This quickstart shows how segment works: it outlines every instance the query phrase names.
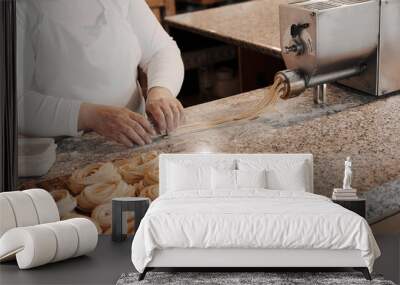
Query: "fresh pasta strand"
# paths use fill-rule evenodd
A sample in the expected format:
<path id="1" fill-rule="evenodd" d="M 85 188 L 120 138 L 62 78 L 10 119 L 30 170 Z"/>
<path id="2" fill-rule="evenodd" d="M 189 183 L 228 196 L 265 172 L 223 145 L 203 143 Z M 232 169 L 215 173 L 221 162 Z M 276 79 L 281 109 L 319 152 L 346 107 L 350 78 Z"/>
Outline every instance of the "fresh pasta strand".
<path id="1" fill-rule="evenodd" d="M 226 123 L 237 121 L 247 120 L 251 120 L 257 117 L 266 110 L 270 107 L 274 106 L 280 97 L 281 93 L 285 87 L 282 83 L 282 79 L 278 78 L 271 87 L 266 90 L 266 94 L 260 101 L 256 103 L 254 107 L 237 114 L 230 116 L 216 119 L 204 122 L 195 123 L 183 125 L 168 135 L 182 135 L 182 134 L 198 132 L 212 128 L 217 127 Z"/>

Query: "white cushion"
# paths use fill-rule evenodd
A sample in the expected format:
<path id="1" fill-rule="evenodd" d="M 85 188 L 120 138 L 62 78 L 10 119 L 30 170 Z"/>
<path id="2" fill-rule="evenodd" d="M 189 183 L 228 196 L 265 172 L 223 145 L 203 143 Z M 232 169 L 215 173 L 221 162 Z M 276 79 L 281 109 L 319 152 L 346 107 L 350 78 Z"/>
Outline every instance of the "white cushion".
<path id="1" fill-rule="evenodd" d="M 306 191 L 308 183 L 307 178 L 304 174 L 305 170 L 305 166 L 303 162 L 298 164 L 291 164 L 290 167 L 281 168 L 277 167 L 273 169 L 268 170 L 267 174 L 268 188 L 276 190 L 301 191 Z"/>
<path id="2" fill-rule="evenodd" d="M 212 168 L 212 189 L 215 190 L 227 190 L 231 191 L 237 189 L 236 176 L 236 170 L 226 169 L 220 169 Z"/>
<path id="3" fill-rule="evenodd" d="M 14 214 L 17 227 L 35 225 L 39 224 L 39 219 L 33 201 L 29 195 L 21 191 L 15 191 L 11 192 L 4 192 L 0 194 L 2 196 L 7 199 L 11 206 Z"/>
<path id="4" fill-rule="evenodd" d="M 50 193 L 48 191 L 41 189 L 28 189 L 30 190 L 5 192 L 0 193 L 0 209 L 1 213 L 0 230 L 0 237 L 8 230 L 15 227 L 28 226 L 58 221 L 60 220 L 58 209 L 56 204 Z"/>
<path id="5" fill-rule="evenodd" d="M 170 164 L 178 164 L 187 167 L 213 167 L 219 169 L 236 169 L 236 159 L 232 158 L 226 158 L 212 159 L 209 154 L 196 155 L 196 158 L 193 157 L 193 154 L 161 154 L 160 157 L 162 161 L 162 158 L 169 157 L 167 164 L 166 162 L 167 169 Z"/>
<path id="6" fill-rule="evenodd" d="M 242 159 L 238 161 L 238 166 L 239 170 L 267 170 L 267 188 L 274 190 L 300 191 L 304 191 L 311 188 L 309 178 L 310 176 L 308 172 L 310 171 L 307 162 L 303 160 L 285 159 L 257 160 L 246 161 Z"/>
<path id="7" fill-rule="evenodd" d="M 69 219 L 71 220 L 59 221 L 54 223 L 31 226 L 27 227 L 20 227 L 9 230 L 0 238 L 0 261 L 8 260 L 12 258 L 16 257 L 17 262 L 20 269 L 26 269 L 36 267 L 47 263 L 54 262 L 88 253 L 96 247 L 98 239 L 98 233 L 96 227 L 89 219 L 83 218 Z"/>
<path id="8" fill-rule="evenodd" d="M 73 226 L 76 231 L 78 235 L 78 247 L 73 257 L 77 257 L 78 256 L 83 255 L 95 249 L 97 244 L 98 238 L 98 231 L 94 223 L 90 220 L 86 218 L 76 218 L 72 219 L 69 219 L 62 222 L 68 223 Z"/>
<path id="9" fill-rule="evenodd" d="M 42 265 L 51 262 L 57 251 L 57 241 L 53 232 L 48 228 L 41 225 L 35 225 L 37 226 L 21 227 L 17 227 L 6 232 L 0 239 L 0 261 L 16 259 L 20 269 L 26 269 Z"/>
<path id="10" fill-rule="evenodd" d="M 79 239 L 78 234 L 76 230 L 71 228 L 71 224 L 64 222 L 57 222 L 53 223 L 44 224 L 43 226 L 49 228 L 56 237 L 57 242 L 60 246 L 57 247 L 56 253 L 51 262 L 56 262 L 62 260 L 72 257 L 76 254 L 78 247 Z"/>
<path id="11" fill-rule="evenodd" d="M 61 220 L 60 219 L 58 208 L 54 199 L 51 194 L 47 191 L 42 189 L 29 189 L 22 192 L 29 195 L 32 200 L 36 210 L 37 216 L 38 214 L 39 224 L 49 223 Z"/>
<path id="12" fill-rule="evenodd" d="M 6 232 L 11 229 L 17 227 L 15 217 L 10 202 L 2 195 L 0 195 L 0 237 Z"/>
<path id="13" fill-rule="evenodd" d="M 10 260 L 16 258 L 20 268 L 25 269 L 85 254 L 93 250 L 97 246 L 98 232 L 96 227 L 89 219 L 83 218 L 77 218 L 64 221 L 59 221 L 59 213 L 55 202 L 50 193 L 42 189 L 29 189 L 31 190 L 7 192 L 0 193 L 0 261 Z"/>
<path id="14" fill-rule="evenodd" d="M 213 190 L 227 190 L 232 191 L 237 190 L 243 188 L 267 188 L 267 181 L 266 170 L 238 170 L 222 169 L 218 169 L 212 168 L 212 186 Z"/>
<path id="15" fill-rule="evenodd" d="M 169 165 L 172 163 L 177 163 L 187 167 L 196 166 L 207 166 L 220 169 L 228 169 L 259 170 L 280 168 L 278 165 L 282 166 L 282 169 L 288 168 L 284 164 L 291 163 L 298 164 L 304 162 L 304 185 L 298 186 L 296 183 L 296 188 L 290 190 L 295 190 L 313 192 L 313 178 L 312 167 L 313 159 L 311 154 L 236 154 L 220 153 L 198 154 L 177 154 L 162 154 L 159 156 L 160 168 L 160 196 L 169 191 Z M 276 187 L 285 188 L 293 188 L 293 185 L 279 185 Z M 271 185 L 274 186 L 274 180 L 273 178 Z M 243 166 L 238 168 L 239 163 Z M 245 168 L 246 164 L 250 168 Z"/>
<path id="16" fill-rule="evenodd" d="M 238 189 L 245 188 L 267 188 L 267 172 L 264 168 L 263 170 L 237 170 L 236 172 L 237 178 L 237 185 Z"/>
<path id="17" fill-rule="evenodd" d="M 181 191 L 197 189 L 199 190 L 206 189 L 211 189 L 211 167 L 203 166 L 189 166 L 173 163 L 168 164 L 168 182 L 167 187 L 168 191 Z"/>

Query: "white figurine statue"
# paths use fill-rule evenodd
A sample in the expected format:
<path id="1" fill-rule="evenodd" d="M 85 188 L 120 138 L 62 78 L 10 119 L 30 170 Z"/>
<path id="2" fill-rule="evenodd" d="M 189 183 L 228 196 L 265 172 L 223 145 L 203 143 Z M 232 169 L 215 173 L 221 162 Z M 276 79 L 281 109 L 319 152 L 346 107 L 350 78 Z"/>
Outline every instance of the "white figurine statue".
<path id="1" fill-rule="evenodd" d="M 346 161 L 345 162 L 345 167 L 343 183 L 343 189 L 352 189 L 351 185 L 352 179 L 352 162 L 350 157 L 347 157 Z"/>

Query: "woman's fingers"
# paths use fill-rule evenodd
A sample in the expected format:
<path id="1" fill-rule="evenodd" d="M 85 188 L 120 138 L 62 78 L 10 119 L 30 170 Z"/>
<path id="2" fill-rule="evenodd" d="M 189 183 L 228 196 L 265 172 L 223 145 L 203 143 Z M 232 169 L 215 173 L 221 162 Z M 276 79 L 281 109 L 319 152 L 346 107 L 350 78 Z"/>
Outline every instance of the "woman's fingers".
<path id="1" fill-rule="evenodd" d="M 127 128 L 124 132 L 124 133 L 128 138 L 130 141 L 138 145 L 142 146 L 146 144 L 145 140 L 136 133 L 136 132 L 129 128 Z"/>
<path id="2" fill-rule="evenodd" d="M 183 123 L 185 120 L 184 108 L 180 102 L 178 100 L 177 106 L 179 110 L 180 114 L 180 123 Z"/>
<path id="3" fill-rule="evenodd" d="M 184 109 L 181 103 L 177 100 L 172 105 L 172 109 L 174 114 L 175 124 L 175 128 L 177 128 L 180 124 L 184 122 L 185 118 L 184 111 Z"/>
<path id="4" fill-rule="evenodd" d="M 174 126 L 174 112 L 172 111 L 171 104 L 164 104 L 166 105 L 161 105 L 161 108 L 164 114 L 165 119 L 168 132 L 169 131 L 171 131 L 175 129 Z"/>
<path id="5" fill-rule="evenodd" d="M 91 123 L 89 128 L 85 123 L 81 117 L 81 129 L 91 129 L 103 136 L 116 141 L 130 147 L 134 144 L 142 145 L 147 144 L 152 142 L 151 135 L 155 135 L 156 133 L 153 127 L 145 117 L 126 108 L 98 105 L 87 105 L 91 108 L 91 112 L 84 109 L 81 111 L 85 111 L 90 118 Z"/>
<path id="6" fill-rule="evenodd" d="M 149 90 L 147 95 L 146 106 L 146 110 L 148 114 L 152 117 L 157 125 L 159 133 L 164 133 L 165 130 L 171 131 L 175 130 L 183 120 L 184 118 L 183 106 L 181 104 L 171 93 L 167 88 L 159 87 L 154 87 Z"/>
<path id="7" fill-rule="evenodd" d="M 152 140 L 149 133 L 147 133 L 143 127 L 137 122 L 133 120 L 129 120 L 128 125 L 129 123 L 129 127 L 124 132 L 134 141 L 141 145 L 147 144 L 151 144 Z"/>
<path id="8" fill-rule="evenodd" d="M 126 137 L 123 133 L 120 133 L 111 139 L 115 140 L 120 143 L 128 147 L 132 147 L 133 145 L 132 141 Z"/>
<path id="9" fill-rule="evenodd" d="M 178 105 L 171 102 L 172 103 L 160 105 L 156 107 L 152 108 L 149 109 L 149 111 L 152 116 L 156 122 L 161 133 L 165 132 L 166 130 L 171 131 L 175 130 L 178 126 L 181 121 L 182 117 L 183 109 L 183 107 L 181 112 L 181 110 Z"/>
<path id="10" fill-rule="evenodd" d="M 174 128 L 175 130 L 178 126 L 181 120 L 181 114 L 179 109 L 177 105 L 178 104 L 171 104 L 171 108 L 173 115 Z"/>
<path id="11" fill-rule="evenodd" d="M 153 126 L 150 123 L 145 117 L 139 114 L 132 112 L 131 111 L 129 115 L 132 120 L 140 124 L 140 125 L 145 131 L 146 132 L 150 134 L 155 135 L 156 133 Z"/>
<path id="12" fill-rule="evenodd" d="M 143 146 L 143 145 L 148 144 L 152 142 L 150 135 L 140 126 L 140 124 L 135 121 L 128 119 L 127 121 L 121 122 L 119 126 L 114 129 L 117 134 L 114 136 L 110 136 L 110 138 L 115 139 L 116 136 L 118 142 L 122 143 L 127 146 L 131 147 L 135 144 Z"/>
<path id="13" fill-rule="evenodd" d="M 164 113 L 160 107 L 155 105 L 148 108 L 148 111 L 154 120 L 157 126 L 160 133 L 164 133 L 166 131 L 167 127 L 166 119 Z"/>

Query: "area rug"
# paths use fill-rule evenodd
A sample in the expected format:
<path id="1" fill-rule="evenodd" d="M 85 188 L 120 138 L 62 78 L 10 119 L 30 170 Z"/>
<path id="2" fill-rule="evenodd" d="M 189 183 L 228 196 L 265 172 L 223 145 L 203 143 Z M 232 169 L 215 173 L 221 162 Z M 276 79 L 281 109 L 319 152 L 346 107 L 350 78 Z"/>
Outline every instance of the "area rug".
<path id="1" fill-rule="evenodd" d="M 155 284 L 160 285 L 166 284 L 173 285 L 198 284 L 227 285 L 245 285 L 250 284 L 254 285 L 258 284 L 273 285 L 299 285 L 297 284 L 317 285 L 395 285 L 395 283 L 383 279 L 381 276 L 373 275 L 373 281 L 366 280 L 360 272 L 320 272 L 316 273 L 312 272 L 148 272 L 144 280 L 138 282 L 138 273 L 134 273 L 122 274 L 117 283 L 117 285 Z"/>

